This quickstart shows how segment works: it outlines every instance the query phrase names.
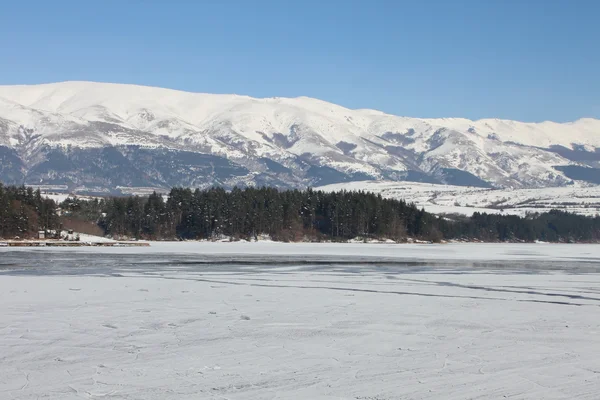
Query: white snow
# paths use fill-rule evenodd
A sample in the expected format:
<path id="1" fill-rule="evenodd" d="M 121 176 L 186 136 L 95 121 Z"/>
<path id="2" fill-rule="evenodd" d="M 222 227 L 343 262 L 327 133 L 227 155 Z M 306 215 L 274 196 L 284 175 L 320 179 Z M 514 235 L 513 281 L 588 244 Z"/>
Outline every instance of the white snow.
<path id="1" fill-rule="evenodd" d="M 144 86 L 87 82 L 63 82 L 53 84 L 0 86 L 0 97 L 5 108 L 12 107 L 11 115 L 15 115 L 15 107 L 29 113 L 29 109 L 64 115 L 78 115 L 71 120 L 128 121 L 131 127 L 144 129 L 154 121 L 180 121 L 192 127 L 206 128 L 213 122 L 224 119 L 233 121 L 237 132 L 253 135 L 256 140 L 263 141 L 257 132 L 274 133 L 287 133 L 293 124 L 304 123 L 333 143 L 346 139 L 353 141 L 365 131 L 377 125 L 376 134 L 387 132 L 405 132 L 409 127 L 424 131 L 443 127 L 461 132 L 465 132 L 472 128 L 474 138 L 485 138 L 489 134 L 498 135 L 502 140 L 540 147 L 552 144 L 560 144 L 570 147 L 572 143 L 576 143 L 600 147 L 600 121 L 590 118 L 564 124 L 551 122 L 535 123 L 490 119 L 475 121 L 460 118 L 426 119 L 400 117 L 366 110 L 352 110 L 319 100 L 306 97 L 292 98 L 271 98 L 259 99 L 246 96 L 194 93 Z M 28 122 L 25 115 L 19 122 Z"/>
<path id="2" fill-rule="evenodd" d="M 97 247 L 51 248 L 51 253 L 57 253 L 110 254 L 147 255 L 176 254 L 210 256 L 227 256 L 233 259 L 251 257 L 267 262 L 274 256 L 284 256 L 294 260 L 300 260 L 304 258 L 317 259 L 327 257 L 339 260 L 352 259 L 388 259 L 395 260 L 420 259 L 424 258 L 437 261 L 486 260 L 521 260 L 544 261 L 559 259 L 569 261 L 600 258 L 600 245 L 582 244 L 554 244 L 550 246 L 531 244 L 480 243 L 422 244 L 411 244 L 379 243 L 375 244 L 353 243 L 287 243 L 264 240 L 255 242 L 240 241 L 236 242 L 184 241 L 150 241 L 150 247 Z M 12 247 L 10 252 L 40 252 L 46 254 L 50 251 L 43 247 Z"/>
<path id="3" fill-rule="evenodd" d="M 106 243 L 117 242 L 115 240 L 105 237 L 87 234 L 78 232 L 74 232 L 71 234 L 68 233 L 68 231 L 62 231 L 61 236 L 65 238 L 69 241 L 73 241 L 78 239 L 78 241 L 86 243 Z"/>
<path id="4" fill-rule="evenodd" d="M 322 158 L 322 163 L 342 171 L 361 172 L 379 178 L 378 169 L 401 171 L 408 169 L 411 163 L 392 149 L 398 145 L 409 153 L 426 154 L 420 167 L 430 172 L 437 166 L 445 168 L 460 168 L 501 186 L 517 184 L 526 186 L 563 185 L 570 180 L 552 166 L 576 164 L 556 154 L 540 149 L 556 145 L 572 148 L 577 144 L 592 152 L 600 147 L 600 119 L 583 119 L 568 123 L 529 123 L 492 119 L 474 121 L 458 118 L 430 119 L 400 117 L 370 110 L 352 110 L 309 97 L 256 99 L 247 96 L 192 93 L 143 86 L 85 82 L 64 82 L 40 85 L 0 86 L 0 117 L 10 122 L 5 142 L 15 147 L 29 143 L 24 129 L 43 135 L 40 143 L 58 146 L 99 147 L 110 145 L 138 145 L 149 148 L 164 147 L 208 152 L 233 159 L 248 157 L 267 157 L 282 160 L 307 153 Z M 387 132 L 404 138 L 398 143 L 382 138 Z M 105 131 L 89 127 L 90 122 L 106 122 Z M 340 142 L 355 146 L 346 153 L 338 148 Z M 289 145 L 277 145 L 277 135 L 283 135 Z"/>
<path id="5" fill-rule="evenodd" d="M 596 399 L 600 390 L 600 368 L 597 355 L 600 350 L 600 276 L 598 272 L 600 246 L 494 245 L 397 246 L 356 244 L 352 245 L 216 244 L 156 243 L 151 256 L 142 249 L 128 249 L 139 253 L 139 259 L 123 253 L 106 271 L 85 268 L 112 254 L 114 249 L 96 250 L 86 266 L 71 265 L 65 273 L 53 274 L 57 261 L 69 259 L 66 253 L 47 264 L 48 274 L 0 271 L 0 398 L 13 399 L 224 399 L 483 399 Z M 485 267 L 452 265 L 427 267 L 354 265 L 322 266 L 190 266 L 182 253 L 202 255 L 209 253 L 297 254 L 392 255 L 400 260 L 414 256 L 434 259 L 529 260 L 524 267 L 508 263 Z M 22 266 L 34 262 L 36 252 L 13 252 L 0 249 L 1 260 L 17 256 Z M 584 257 L 594 262 L 592 271 L 568 270 Z M 544 268 L 551 260 L 562 261 L 562 269 Z M 70 255 L 86 254 L 78 248 Z"/>
<path id="6" fill-rule="evenodd" d="M 576 185 L 564 187 L 557 187 L 530 189 L 493 189 L 409 182 L 369 181 L 360 181 L 328 185 L 316 188 L 317 190 L 331 191 L 348 190 L 352 191 L 361 190 L 376 193 L 388 198 L 401 199 L 414 203 L 419 207 L 436 214 L 447 214 L 456 213 L 470 216 L 475 212 L 498 213 L 511 214 L 523 216 L 527 213 L 542 212 L 558 209 L 582 215 L 593 216 L 600 214 L 600 186 L 584 186 Z"/>
<path id="7" fill-rule="evenodd" d="M 42 197 L 52 200 L 57 204 L 59 204 L 65 201 L 66 199 L 76 197 L 71 194 L 67 193 L 42 193 Z"/>
<path id="8" fill-rule="evenodd" d="M 83 201 L 90 201 L 96 199 L 101 199 L 101 197 L 84 195 L 79 195 L 74 193 L 70 193 L 50 192 L 41 191 L 41 196 L 48 199 L 53 200 L 58 206 L 67 199 L 77 199 Z M 153 193 L 151 191 L 148 193 L 143 191 L 144 188 L 139 188 L 139 191 L 145 194 Z M 34 190 L 38 188 L 34 185 L 27 185 L 28 187 L 32 187 Z"/>

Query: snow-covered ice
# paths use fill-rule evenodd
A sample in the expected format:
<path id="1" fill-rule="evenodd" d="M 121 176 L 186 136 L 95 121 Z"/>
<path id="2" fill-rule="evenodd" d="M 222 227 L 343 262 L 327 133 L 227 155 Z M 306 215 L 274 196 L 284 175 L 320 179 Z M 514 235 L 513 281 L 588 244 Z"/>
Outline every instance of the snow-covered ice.
<path id="1" fill-rule="evenodd" d="M 600 245 L 440 245 L 225 243 L 155 243 L 149 248 L 0 249 L 0 399 L 502 399 L 597 399 L 600 387 Z"/>

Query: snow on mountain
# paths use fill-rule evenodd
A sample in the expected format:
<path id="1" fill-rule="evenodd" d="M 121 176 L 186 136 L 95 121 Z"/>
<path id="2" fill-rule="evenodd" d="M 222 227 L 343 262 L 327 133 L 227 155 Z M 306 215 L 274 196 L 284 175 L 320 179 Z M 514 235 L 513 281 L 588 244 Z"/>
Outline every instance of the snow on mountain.
<path id="1" fill-rule="evenodd" d="M 283 188 L 367 179 L 415 180 L 435 183 L 503 187 L 529 187 L 562 186 L 593 175 L 600 162 L 600 120 L 588 119 L 563 124 L 551 122 L 531 123 L 491 119 L 473 121 L 458 118 L 428 119 L 399 117 L 372 110 L 353 110 L 308 97 L 255 99 L 247 96 L 205 94 L 131 85 L 84 82 L 65 82 L 41 85 L 0 86 L 0 159 L 7 164 L 0 168 L 0 179 L 13 182 L 66 184 L 71 187 L 94 186 L 113 189 L 119 186 L 167 187 L 180 184 L 202 186 L 217 184 L 272 184 Z M 115 178 L 113 170 L 122 173 L 123 168 L 134 168 L 132 176 Z M 82 174 L 79 168 L 94 165 Z"/>

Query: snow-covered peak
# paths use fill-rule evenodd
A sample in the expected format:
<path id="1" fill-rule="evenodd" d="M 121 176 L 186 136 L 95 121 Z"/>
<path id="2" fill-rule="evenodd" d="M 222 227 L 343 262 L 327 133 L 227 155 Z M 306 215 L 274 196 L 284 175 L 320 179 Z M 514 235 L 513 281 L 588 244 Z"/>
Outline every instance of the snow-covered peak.
<path id="1" fill-rule="evenodd" d="M 560 144 L 570 148 L 572 143 L 584 145 L 600 146 L 600 120 L 588 118 L 568 123 L 543 122 L 538 124 L 496 119 L 485 119 L 474 121 L 462 118 L 450 118 L 430 119 L 399 117 L 372 110 L 351 110 L 341 106 L 308 97 L 286 98 L 279 97 L 259 99 L 246 96 L 215 94 L 192 93 L 169 89 L 133 85 L 73 81 L 36 85 L 0 86 L 0 97 L 31 109 L 95 119 L 109 116 L 110 122 L 135 120 L 143 113 L 152 114 L 155 120 L 166 120 L 175 119 L 185 121 L 202 129 L 214 124 L 215 120 L 231 122 L 243 131 L 253 131 L 286 133 L 293 125 L 304 124 L 332 141 L 348 139 L 349 136 L 363 136 L 369 126 L 384 127 L 390 132 L 401 133 L 407 129 L 422 131 L 443 128 L 464 132 L 469 131 L 484 137 L 495 135 L 502 140 L 541 147 Z"/>
<path id="2" fill-rule="evenodd" d="M 443 181 L 449 170 L 459 170 L 467 174 L 469 179 L 480 179 L 495 186 L 565 185 L 571 178 L 555 166 L 579 165 L 579 157 L 557 152 L 555 145 L 592 154 L 584 156 L 595 163 L 600 145 L 600 120 L 587 118 L 567 123 L 544 122 L 530 123 L 497 119 L 438 118 L 434 119 L 403 117 L 367 109 L 354 110 L 310 97 L 286 97 L 260 98 L 231 94 L 208 94 L 134 85 L 74 81 L 36 85 L 0 86 L 0 143 L 9 145 L 23 157 L 28 157 L 43 145 L 87 149 L 108 146 L 134 146 L 183 150 L 222 157 L 241 163 L 253 173 L 259 162 L 269 159 L 281 165 L 272 167 L 286 174 L 293 172 L 300 181 L 311 183 L 312 175 L 322 173 L 333 179 L 401 179 L 414 176 Z"/>

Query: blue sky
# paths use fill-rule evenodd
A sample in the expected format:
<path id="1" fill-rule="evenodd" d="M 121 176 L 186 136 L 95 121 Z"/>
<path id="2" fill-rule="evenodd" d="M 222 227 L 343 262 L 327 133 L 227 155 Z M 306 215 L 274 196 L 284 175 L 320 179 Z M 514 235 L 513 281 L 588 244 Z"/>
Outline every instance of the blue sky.
<path id="1" fill-rule="evenodd" d="M 86 80 L 141 84 L 201 92 L 245 94 L 258 97 L 306 95 L 354 108 L 372 108 L 403 116 L 426 117 L 508 118 L 529 121 L 566 121 L 586 117 L 600 117 L 600 2 L 593 0 L 464 0 L 460 1 L 344 0 L 192 0 L 14 1 L 0 0 L 2 19 L 0 23 L 0 84 L 38 83 L 71 80 Z"/>

